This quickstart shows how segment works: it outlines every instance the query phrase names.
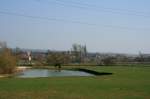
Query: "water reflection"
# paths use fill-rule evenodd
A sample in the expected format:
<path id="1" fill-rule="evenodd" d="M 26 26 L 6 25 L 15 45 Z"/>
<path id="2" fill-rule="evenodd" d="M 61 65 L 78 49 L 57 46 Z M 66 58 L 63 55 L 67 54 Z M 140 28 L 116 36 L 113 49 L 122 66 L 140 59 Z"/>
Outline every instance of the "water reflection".
<path id="1" fill-rule="evenodd" d="M 68 76 L 95 76 L 92 74 L 81 71 L 66 70 L 60 70 L 62 71 L 55 70 L 41 69 L 31 69 L 24 71 L 15 77 L 24 78 L 28 78 L 43 77 L 58 77 L 61 76 L 59 77 Z"/>

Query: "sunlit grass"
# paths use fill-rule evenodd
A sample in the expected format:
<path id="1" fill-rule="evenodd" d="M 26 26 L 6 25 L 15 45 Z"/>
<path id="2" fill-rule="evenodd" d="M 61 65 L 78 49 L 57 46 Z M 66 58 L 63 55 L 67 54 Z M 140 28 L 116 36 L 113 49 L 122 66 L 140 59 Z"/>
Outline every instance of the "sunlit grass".
<path id="1" fill-rule="evenodd" d="M 88 69 L 97 70 L 95 71 L 104 72 L 110 72 L 114 74 L 112 75 L 101 76 L 89 77 L 60 77 L 40 78 L 23 78 L 25 79 L 17 78 L 1 78 L 0 81 L 0 99 L 150 99 L 150 67 L 123 67 L 119 66 L 121 67 L 88 67 Z"/>

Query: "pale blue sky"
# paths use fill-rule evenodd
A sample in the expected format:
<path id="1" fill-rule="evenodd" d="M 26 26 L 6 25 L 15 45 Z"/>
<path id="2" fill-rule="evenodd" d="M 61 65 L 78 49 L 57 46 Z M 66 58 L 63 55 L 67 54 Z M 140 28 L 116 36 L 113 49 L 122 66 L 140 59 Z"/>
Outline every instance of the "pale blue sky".
<path id="1" fill-rule="evenodd" d="M 107 52 L 130 53 L 137 53 L 140 51 L 146 53 L 150 53 L 150 5 L 150 0 L 0 0 L 0 41 L 6 41 L 10 47 L 31 48 L 38 49 L 69 50 L 73 43 L 86 44 L 89 52 Z"/>

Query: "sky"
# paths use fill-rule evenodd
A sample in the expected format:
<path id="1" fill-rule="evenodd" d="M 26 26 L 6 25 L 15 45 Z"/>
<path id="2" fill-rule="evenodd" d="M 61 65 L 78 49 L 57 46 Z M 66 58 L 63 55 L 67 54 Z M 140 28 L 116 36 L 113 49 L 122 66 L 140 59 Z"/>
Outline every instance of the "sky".
<path id="1" fill-rule="evenodd" d="M 86 45 L 89 52 L 102 52 L 125 53 L 129 53 L 136 54 L 140 52 L 145 53 L 150 53 L 150 5 L 150 0 L 0 0 L 0 41 L 6 41 L 8 46 L 12 48 L 19 47 L 19 48 L 38 49 L 64 50 L 70 50 L 73 43 L 78 43 L 76 44 Z"/>

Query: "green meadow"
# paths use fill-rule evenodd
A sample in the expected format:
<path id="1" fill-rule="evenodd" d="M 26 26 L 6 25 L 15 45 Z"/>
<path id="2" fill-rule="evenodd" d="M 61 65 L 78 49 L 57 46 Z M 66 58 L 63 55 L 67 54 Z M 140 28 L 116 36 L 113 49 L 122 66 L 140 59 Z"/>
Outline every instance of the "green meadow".
<path id="1" fill-rule="evenodd" d="M 121 66 L 106 66 L 94 67 L 90 66 L 92 67 L 83 67 L 81 68 L 86 68 L 100 72 L 105 72 L 114 73 L 111 75 L 107 75 L 88 77 L 57 77 L 37 78 L 0 78 L 0 99 L 150 99 L 150 67 L 141 67 L 135 66 L 137 67 Z"/>

